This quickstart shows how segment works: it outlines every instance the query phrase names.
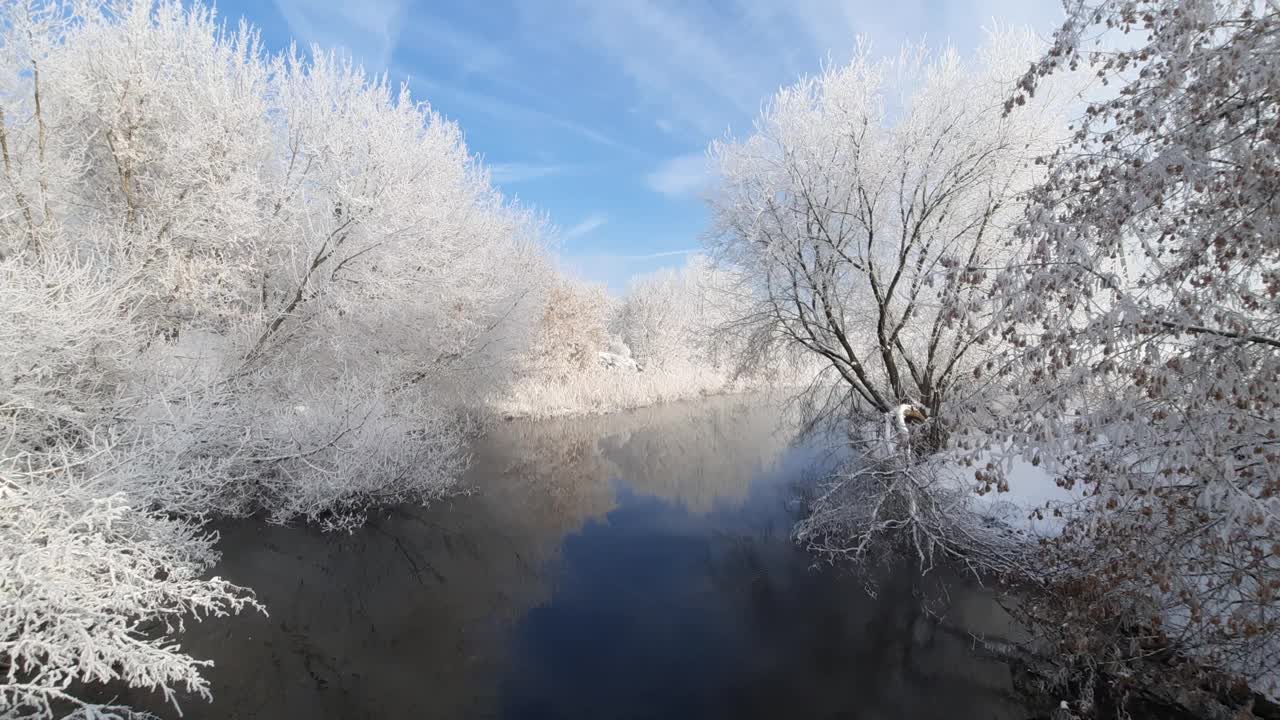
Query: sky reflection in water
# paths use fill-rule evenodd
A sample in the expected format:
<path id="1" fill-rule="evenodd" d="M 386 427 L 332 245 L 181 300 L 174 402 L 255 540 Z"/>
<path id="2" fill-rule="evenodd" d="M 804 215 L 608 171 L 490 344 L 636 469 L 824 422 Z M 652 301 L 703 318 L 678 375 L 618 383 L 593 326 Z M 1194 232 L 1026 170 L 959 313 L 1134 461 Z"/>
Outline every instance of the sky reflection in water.
<path id="1" fill-rule="evenodd" d="M 802 717 L 986 719 L 1021 716 L 1007 697 L 1008 669 L 970 654 L 970 632 L 1000 632 L 1004 620 L 983 595 L 954 587 L 942 622 L 920 612 L 919 583 L 905 571 L 884 578 L 874 599 L 856 576 L 812 568 L 812 559 L 790 542 L 797 485 L 832 460 L 828 450 L 814 443 L 792 445 L 776 410 L 754 398 L 731 397 L 676 404 L 606 417 L 502 425 L 479 444 L 469 480 L 477 492 L 426 508 L 394 508 L 349 537 L 243 521 L 222 524 L 224 558 L 216 573 L 256 590 L 271 614 L 195 624 L 183 646 L 217 663 L 209 672 L 215 703 L 183 702 L 187 718 L 785 718 Z M 174 717 L 151 697 L 122 696 Z"/>

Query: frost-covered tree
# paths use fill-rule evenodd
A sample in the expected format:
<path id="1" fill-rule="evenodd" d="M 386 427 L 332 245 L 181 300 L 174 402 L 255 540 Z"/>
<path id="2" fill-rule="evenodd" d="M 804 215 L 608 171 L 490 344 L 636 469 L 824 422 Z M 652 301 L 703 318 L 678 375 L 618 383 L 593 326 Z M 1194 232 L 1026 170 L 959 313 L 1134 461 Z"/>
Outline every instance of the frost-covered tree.
<path id="1" fill-rule="evenodd" d="M 745 344 L 732 321 L 743 313 L 734 293 L 737 280 L 733 274 L 711 267 L 702 257 L 694 257 L 682 268 L 661 270 L 635 277 L 622 298 L 606 297 L 604 290 L 561 279 L 548 294 L 538 337 L 526 357 L 523 375 L 511 391 L 494 397 L 493 407 L 506 415 L 540 416 L 617 411 L 690 397 L 758 387 L 767 376 L 762 368 L 752 368 L 750 374 L 738 373 L 738 359 Z"/>
<path id="2" fill-rule="evenodd" d="M 620 336 L 630 348 L 636 360 L 644 366 L 657 368 L 676 364 L 686 359 L 694 299 L 685 277 L 677 270 L 665 269 L 634 278 L 629 284 L 619 308 L 615 325 Z"/>
<path id="3" fill-rule="evenodd" d="M 468 403 L 506 385 L 531 338 L 552 270 L 540 240 L 542 219 L 504 200 L 464 145 L 460 129 L 408 95 L 331 53 L 266 55 L 250 27 L 225 29 L 205 6 L 150 0 L 106 0 L 99 2 L 11 2 L 0 9 L 0 550 L 0 715 L 48 717 L 76 683 L 120 680 L 169 693 L 179 685 L 201 692 L 198 667 L 173 641 L 183 615 L 228 612 L 250 605 L 249 595 L 216 579 L 198 579 L 215 557 L 198 523 L 212 515 L 263 512 L 276 522 L 305 517 L 332 528 L 352 527 L 374 503 L 430 500 L 452 490 L 467 460 Z"/>
<path id="4" fill-rule="evenodd" d="M 1053 617 L 1067 647 L 1112 662 L 1132 660 L 1172 646 L 1225 670 L 1259 680 L 1280 670 L 1280 348 L 1280 16 L 1274 3 L 1203 0 L 1110 0 L 1069 5 L 1069 18 L 1009 104 L 1011 118 L 1036 97 L 1045 79 L 1078 66 L 1095 71 L 1115 92 L 1087 108 L 1069 145 L 1048 157 L 1048 176 L 1030 195 L 1031 208 L 1019 237 L 1031 250 L 1030 262 L 1007 276 L 1008 338 L 1026 349 L 1021 407 L 1006 414 L 998 435 L 1044 455 L 1065 486 L 1083 486 L 1092 500 L 1089 511 L 1074 518 L 1052 552 L 1060 583 L 1071 589 Z"/>
<path id="5" fill-rule="evenodd" d="M 555 379 L 567 379 L 597 366 L 599 353 L 605 350 L 608 342 L 608 321 L 611 308 L 610 299 L 603 286 L 582 283 L 566 278 L 557 281 L 547 293 L 535 340 L 529 351 L 528 361 L 533 372 Z"/>
<path id="6" fill-rule="evenodd" d="M 835 421 L 852 442 L 855 457 L 817 487 L 795 538 L 825 558 L 871 563 L 888 557 L 924 572 L 940 563 L 966 564 L 978 573 L 1011 574 L 1027 571 L 1030 554 L 1015 535 L 976 514 L 978 502 L 969 483 L 957 479 L 949 441 L 955 429 L 973 426 L 1010 392 L 999 371 L 1015 348 L 999 335 L 999 304 L 994 296 L 1001 270 L 1026 254 L 1012 239 L 1024 208 L 1022 196 L 1046 174 L 1035 158 L 1054 149 L 1067 135 L 1067 112 L 1076 78 L 1056 83 L 1014 115 L 1003 110 L 1011 88 L 1040 48 L 1030 32 L 995 32 L 972 58 L 912 45 L 895 56 L 877 60 L 865 46 L 847 63 L 779 91 L 757 121 L 754 135 L 713 145 L 720 185 L 711 202 L 718 223 L 711 243 L 717 260 L 737 272 L 736 296 L 751 300 L 731 325 L 741 339 L 747 366 L 773 362 L 785 349 L 821 362 L 824 373 L 803 392 L 808 423 Z"/>
<path id="7" fill-rule="evenodd" d="M 251 28 L 223 31 L 208 9 L 166 2 L 120 2 L 84 5 L 16 4 L 6 14 L 4 93 L 7 200 L 3 246 L 11 261 L 37 274 L 71 257 L 102 275 L 132 319 L 134 353 L 97 395 L 118 455 L 135 463 L 131 491 L 179 512 L 271 510 L 280 519 L 301 515 L 319 519 L 330 511 L 357 519 L 363 502 L 433 497 L 451 484 L 464 457 L 456 404 L 506 382 L 532 330 L 549 266 L 538 242 L 540 219 L 504 201 L 469 154 L 455 125 L 340 58 L 319 52 L 309 61 L 294 53 L 265 57 Z"/>
<path id="8" fill-rule="evenodd" d="M 738 279 L 730 273 L 713 267 L 704 257 L 695 255 L 682 268 L 661 270 L 638 276 L 631 281 L 621 302 L 614 324 L 619 334 L 642 364 L 659 368 L 695 365 L 727 371 L 735 362 L 730 333 L 725 329 L 742 312 L 732 291 Z"/>
<path id="9" fill-rule="evenodd" d="M 109 272 L 71 259 L 48 257 L 0 260 L 0 717 L 43 718 L 78 710 L 81 717 L 110 717 L 111 710 L 77 700 L 73 687 L 90 683 L 118 681 L 159 690 L 172 700 L 175 687 L 207 696 L 207 686 L 198 673 L 203 663 L 183 654 L 172 636 L 190 616 L 217 616 L 255 605 L 250 594 L 215 577 L 201 578 L 216 558 L 212 536 L 193 523 L 149 509 L 149 500 L 120 490 L 135 487 L 137 469 L 129 457 L 114 457 L 113 426 L 103 420 L 120 404 L 114 394 L 130 371 L 144 331 L 120 298 L 131 291 L 130 284 L 111 280 Z"/>
<path id="10" fill-rule="evenodd" d="M 1021 208 L 1015 199 L 1043 174 L 1032 158 L 1051 149 L 1065 123 L 1058 120 L 1059 99 L 1046 92 L 1020 114 L 1003 115 L 1003 100 L 1036 48 L 1029 33 L 994 34 L 973 58 L 909 47 L 893 58 L 878 60 L 863 46 L 849 64 L 831 67 L 780 91 L 766 107 L 749 138 L 716 143 L 711 149 L 720 179 L 712 203 L 718 227 L 711 244 L 717 259 L 740 271 L 746 280 L 741 293 L 756 300 L 742 319 L 750 331 L 752 353 L 765 353 L 781 344 L 797 347 L 822 358 L 835 381 L 819 407 L 852 406 L 860 412 L 887 413 L 910 398 L 953 425 L 975 399 L 976 381 L 993 355 L 992 269 L 1009 261 L 1008 236 Z"/>

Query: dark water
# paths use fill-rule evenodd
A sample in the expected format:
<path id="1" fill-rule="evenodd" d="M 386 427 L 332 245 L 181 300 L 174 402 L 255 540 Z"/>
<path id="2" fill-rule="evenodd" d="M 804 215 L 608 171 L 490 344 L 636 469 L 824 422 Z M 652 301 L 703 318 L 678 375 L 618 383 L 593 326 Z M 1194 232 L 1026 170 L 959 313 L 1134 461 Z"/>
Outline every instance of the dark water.
<path id="1" fill-rule="evenodd" d="M 182 645 L 197 657 L 211 658 L 212 704 L 186 698 L 182 709 L 189 718 L 944 718 L 951 720 L 1024 717 L 1010 698 L 1008 668 L 973 654 L 971 633 L 1000 633 L 1007 623 L 984 595 L 952 583 L 941 618 L 921 613 L 919 595 L 937 592 L 906 572 L 881 578 L 876 598 L 866 595 L 861 578 L 812 567 L 812 559 L 789 541 L 798 484 L 830 458 L 822 448 L 790 445 L 774 411 L 756 399 L 720 398 L 592 419 L 504 425 L 479 445 L 468 480 L 477 492 L 429 507 L 389 510 L 352 536 L 244 522 L 221 524 L 223 560 L 214 572 L 256 591 L 271 613 L 205 622 L 189 629 Z M 153 696 L 120 697 L 173 717 Z"/>

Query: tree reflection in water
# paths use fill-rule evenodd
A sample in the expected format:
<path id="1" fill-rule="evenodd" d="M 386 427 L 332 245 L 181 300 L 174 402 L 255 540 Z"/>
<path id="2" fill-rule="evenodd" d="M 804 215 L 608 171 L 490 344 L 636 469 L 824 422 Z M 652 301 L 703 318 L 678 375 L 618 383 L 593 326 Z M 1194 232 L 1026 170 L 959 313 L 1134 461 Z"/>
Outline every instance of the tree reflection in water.
<path id="1" fill-rule="evenodd" d="M 732 397 L 677 404 L 602 417 L 503 424 L 477 443 L 468 481 L 473 493 L 425 508 L 394 508 L 349 536 L 244 521 L 221 523 L 223 560 L 215 572 L 256 590 L 272 614 L 193 624 L 183 640 L 196 656 L 212 658 L 213 703 L 183 702 L 187 718 L 704 717 L 1001 717 L 1006 705 L 993 690 L 1007 686 L 1007 671 L 969 656 L 964 632 L 919 615 L 918 584 L 908 576 L 882 581 L 878 598 L 868 598 L 859 579 L 811 569 L 811 559 L 789 541 L 795 509 L 793 483 L 825 456 L 823 447 L 795 445 L 777 410 L 755 398 Z M 155 698 L 122 697 L 171 716 Z M 987 614 L 990 603 L 969 597 L 972 606 Z"/>

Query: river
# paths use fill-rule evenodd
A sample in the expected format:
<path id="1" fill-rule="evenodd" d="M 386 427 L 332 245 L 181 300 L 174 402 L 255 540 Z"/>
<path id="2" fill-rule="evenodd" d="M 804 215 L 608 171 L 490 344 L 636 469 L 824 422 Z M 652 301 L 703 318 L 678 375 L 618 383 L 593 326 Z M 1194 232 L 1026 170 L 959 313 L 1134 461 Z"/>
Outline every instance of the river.
<path id="1" fill-rule="evenodd" d="M 304 527 L 275 527 L 251 520 L 218 523 L 223 559 L 213 572 L 255 590 L 270 612 L 192 624 L 181 640 L 186 651 L 216 663 L 207 671 L 215 701 L 182 698 L 187 718 L 593 718 L 932 718 L 956 720 L 1026 717 L 1012 698 L 1008 667 L 974 653 L 972 635 L 1002 633 L 1009 622 L 984 593 L 965 582 L 952 583 L 940 617 L 921 612 L 920 596 L 938 591 L 905 570 L 879 578 L 876 596 L 867 595 L 862 577 L 821 566 L 788 538 L 800 507 L 796 493 L 833 459 L 820 442 L 793 443 L 775 408 L 754 398 L 722 397 L 591 418 L 503 423 L 478 443 L 466 483 L 474 492 L 426 507 L 399 507 L 380 512 L 355 534 L 327 534 Z M 174 710 L 142 692 L 118 698 L 174 718 Z"/>

